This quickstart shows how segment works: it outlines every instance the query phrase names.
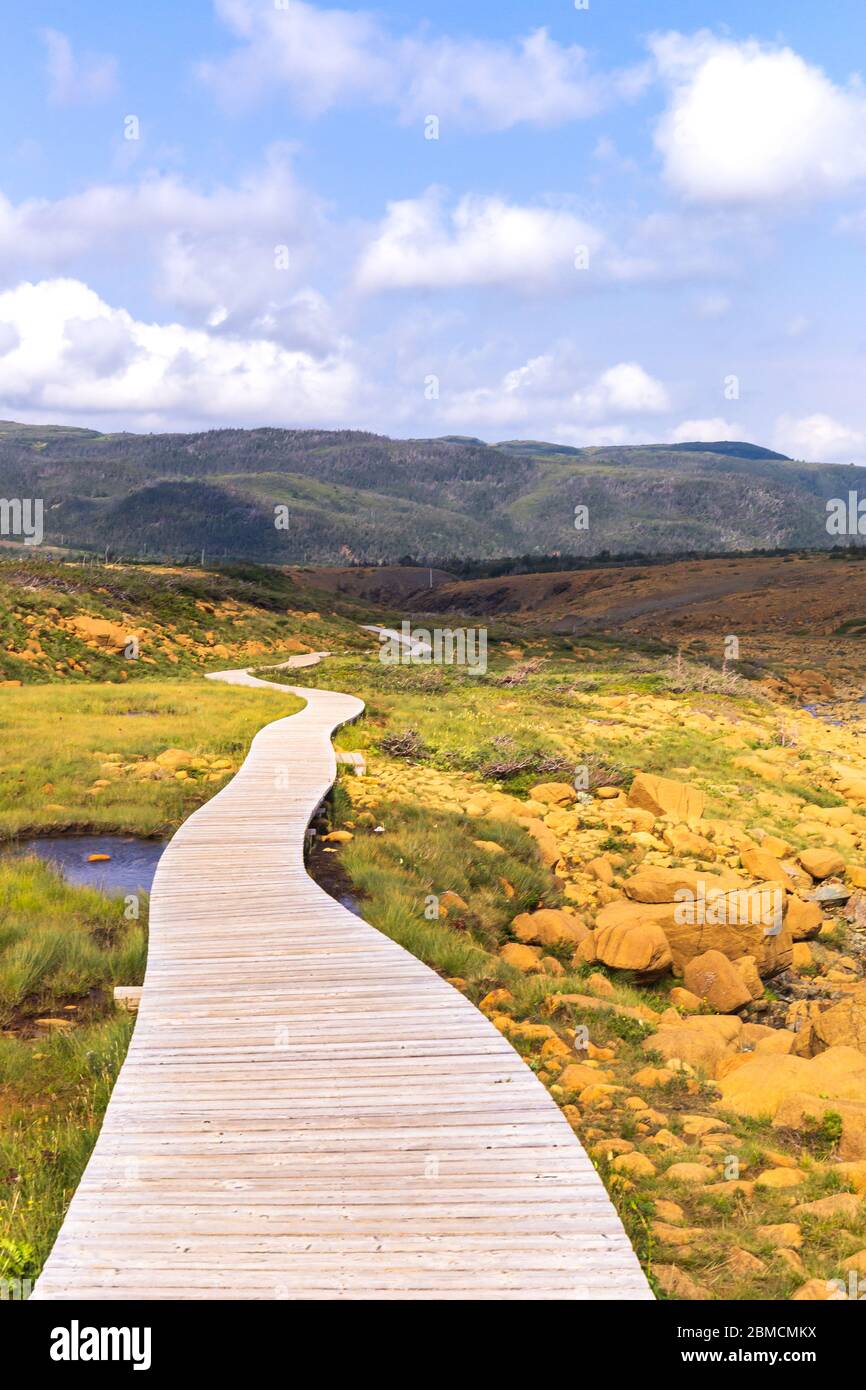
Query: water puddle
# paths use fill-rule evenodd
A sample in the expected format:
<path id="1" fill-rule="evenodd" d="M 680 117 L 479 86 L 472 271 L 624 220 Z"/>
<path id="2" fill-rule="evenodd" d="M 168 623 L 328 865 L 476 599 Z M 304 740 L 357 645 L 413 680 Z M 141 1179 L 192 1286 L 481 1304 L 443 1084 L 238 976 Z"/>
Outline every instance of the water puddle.
<path id="1" fill-rule="evenodd" d="M 101 835 L 76 835 L 38 836 L 17 841 L 1 850 L 4 854 L 34 854 L 52 864 L 70 883 L 96 888 L 106 893 L 121 894 L 150 891 L 156 868 L 165 847 L 165 841 L 140 837 L 105 834 Z M 107 855 L 111 857 L 91 862 L 90 855 Z"/>

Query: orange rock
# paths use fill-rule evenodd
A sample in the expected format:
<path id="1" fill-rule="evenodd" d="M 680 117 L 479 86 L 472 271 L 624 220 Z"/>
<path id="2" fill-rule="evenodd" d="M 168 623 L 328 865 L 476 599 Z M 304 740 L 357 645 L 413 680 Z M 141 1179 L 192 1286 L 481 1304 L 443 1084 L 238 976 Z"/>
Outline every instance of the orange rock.
<path id="1" fill-rule="evenodd" d="M 669 815 L 679 822 L 691 818 L 700 819 L 704 811 L 705 797 L 702 792 L 686 783 L 681 783 L 665 777 L 639 772 L 634 778 L 628 796 L 629 805 L 649 811 L 656 816 Z"/>

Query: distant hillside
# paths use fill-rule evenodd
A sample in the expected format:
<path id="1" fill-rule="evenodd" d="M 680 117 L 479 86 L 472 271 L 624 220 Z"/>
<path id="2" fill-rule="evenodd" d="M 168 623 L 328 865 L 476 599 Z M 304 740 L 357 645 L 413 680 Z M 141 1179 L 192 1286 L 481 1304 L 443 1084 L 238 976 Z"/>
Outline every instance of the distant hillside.
<path id="1" fill-rule="evenodd" d="M 730 442 L 580 449 L 541 442 L 514 440 L 494 446 L 466 437 L 403 441 L 355 431 L 223 430 L 195 434 L 107 435 L 90 430 L 0 422 L 0 497 L 42 497 L 46 507 L 46 538 L 51 545 L 104 549 L 123 557 L 177 558 L 199 554 L 299 564 L 552 553 L 593 556 L 603 552 L 656 554 L 783 547 L 826 547 L 835 543 L 825 529 L 825 502 L 855 486 L 850 467 L 801 463 L 748 443 Z M 588 507 L 589 529 L 575 530 L 575 507 Z M 288 530 L 275 527 L 275 508 L 288 508 Z"/>

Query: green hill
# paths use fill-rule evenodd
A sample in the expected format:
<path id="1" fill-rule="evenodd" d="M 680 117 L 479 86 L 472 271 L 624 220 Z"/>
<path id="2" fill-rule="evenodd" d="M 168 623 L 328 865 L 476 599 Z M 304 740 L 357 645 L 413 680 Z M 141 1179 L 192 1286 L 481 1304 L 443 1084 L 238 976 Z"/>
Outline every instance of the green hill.
<path id="1" fill-rule="evenodd" d="M 496 445 L 458 436 L 437 439 L 395 440 L 365 432 L 227 429 L 193 434 L 103 434 L 90 430 L 0 422 L 0 497 L 43 497 L 46 535 L 51 546 L 104 549 L 123 557 L 177 558 L 199 554 L 290 563 L 367 561 L 561 552 L 577 554 L 829 546 L 825 503 L 856 485 L 850 466 L 802 463 L 746 442 L 691 443 L 657 446 L 576 448 L 535 441 L 510 441 Z M 575 507 L 588 507 L 589 529 L 575 530 Z M 276 508 L 288 508 L 288 529 L 275 526 Z"/>

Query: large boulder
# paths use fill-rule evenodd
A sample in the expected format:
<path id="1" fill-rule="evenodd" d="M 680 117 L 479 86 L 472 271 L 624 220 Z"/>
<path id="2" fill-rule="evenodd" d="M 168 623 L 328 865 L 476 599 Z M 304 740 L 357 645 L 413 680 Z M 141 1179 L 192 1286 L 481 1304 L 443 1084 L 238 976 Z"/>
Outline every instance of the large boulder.
<path id="1" fill-rule="evenodd" d="M 843 1160 L 866 1160 L 866 1099 L 837 1099 L 829 1100 L 825 1097 L 798 1092 L 785 1097 L 777 1107 L 773 1121 L 774 1127 L 803 1130 L 821 1124 L 828 1112 L 838 1116 L 842 1123 L 839 1144 L 839 1155 Z"/>
<path id="2" fill-rule="evenodd" d="M 664 1024 L 642 1044 L 644 1051 L 660 1053 L 667 1061 L 679 1061 L 701 1070 L 711 1077 L 715 1077 L 722 1063 L 737 1052 L 742 1025 L 738 1018 L 724 1016 L 698 1015 L 677 1023 Z"/>
<path id="3" fill-rule="evenodd" d="M 755 1055 L 744 1064 L 720 1079 L 721 1107 L 754 1118 L 774 1118 L 785 1098 L 799 1094 L 818 1096 L 825 1102 L 837 1100 L 862 1100 L 866 1094 L 866 1056 L 851 1046 L 834 1046 L 813 1059 L 789 1055 Z M 825 1110 L 833 1109 L 831 1105 L 825 1103 Z"/>
<path id="4" fill-rule="evenodd" d="M 768 977 L 790 967 L 792 960 L 792 940 L 783 916 L 786 899 L 777 885 L 768 884 L 746 889 L 720 890 L 716 884 L 705 898 L 692 899 L 687 888 L 684 902 L 645 903 L 624 899 L 605 905 L 596 916 L 596 928 L 652 924 L 661 927 L 667 937 L 673 959 L 673 971 L 681 976 L 688 961 L 710 950 L 717 950 L 734 961 L 747 956 L 753 957 L 761 977 Z"/>
<path id="5" fill-rule="evenodd" d="M 688 962 L 685 967 L 684 982 L 686 989 L 703 999 L 718 1013 L 726 1014 L 734 1012 L 752 1002 L 752 992 L 747 986 L 742 976 L 727 956 L 718 951 L 708 951 Z"/>
<path id="6" fill-rule="evenodd" d="M 671 947 L 675 973 L 681 974 L 689 960 L 710 950 L 719 951 L 733 961 L 749 955 L 754 958 L 760 975 L 767 978 L 790 966 L 792 961 L 792 940 L 784 920 L 784 898 L 777 885 L 768 884 L 749 889 L 712 894 L 703 900 L 685 901 L 676 905 L 674 920 L 664 926 Z"/>
<path id="7" fill-rule="evenodd" d="M 742 851 L 740 857 L 742 866 L 754 879 L 774 882 L 787 886 L 789 881 L 788 876 L 782 864 L 778 858 L 764 848 L 753 848 Z"/>
<path id="8" fill-rule="evenodd" d="M 577 792 L 571 784 L 553 782 L 535 785 L 528 794 L 531 799 L 548 805 L 564 805 L 577 800 Z"/>
<path id="9" fill-rule="evenodd" d="M 628 801 L 631 806 L 649 811 L 656 816 L 668 816 L 677 821 L 697 820 L 702 817 L 705 804 L 705 794 L 686 783 L 648 773 L 638 773 L 634 778 L 629 792 Z"/>
<path id="10" fill-rule="evenodd" d="M 823 919 L 821 907 L 817 902 L 805 901 L 793 894 L 788 897 L 785 923 L 794 942 L 801 942 L 818 935 Z"/>
<path id="11" fill-rule="evenodd" d="M 189 768 L 197 755 L 187 750 L 172 747 L 158 754 L 154 760 L 159 766 L 173 771 L 182 768 Z"/>
<path id="12" fill-rule="evenodd" d="M 93 618 L 85 615 L 69 618 L 69 625 L 88 645 L 98 647 L 111 652 L 123 652 L 129 645 L 135 634 L 125 627 L 104 619 Z"/>
<path id="13" fill-rule="evenodd" d="M 597 929 L 594 935 L 595 957 L 612 968 L 633 971 L 644 980 L 656 979 L 671 967 L 672 958 L 666 935 L 660 927 L 650 922 L 631 925 L 617 925 Z"/>
<path id="14" fill-rule="evenodd" d="M 515 917 L 512 923 L 513 932 L 520 942 L 552 946 L 564 943 L 579 943 L 590 935 L 588 928 L 577 914 L 561 909 L 543 909 L 530 913 L 522 913 Z"/>
<path id="15" fill-rule="evenodd" d="M 541 961 L 541 949 L 538 947 L 515 943 L 506 943 L 500 950 L 499 954 L 506 963 L 524 971 L 534 972 L 544 970 Z"/>
<path id="16" fill-rule="evenodd" d="M 641 869 L 624 882 L 624 888 L 628 897 L 634 901 L 650 904 L 676 903 L 690 895 L 695 898 L 708 897 L 733 888 L 747 888 L 748 884 L 736 875 L 728 874 L 711 874 L 689 869 L 649 866 Z"/>
<path id="17" fill-rule="evenodd" d="M 827 1010 L 818 1014 L 813 1020 L 811 1026 L 811 1050 L 816 1054 L 837 1046 L 850 1046 L 866 1055 L 866 1000 L 851 997 L 847 997 Z"/>

